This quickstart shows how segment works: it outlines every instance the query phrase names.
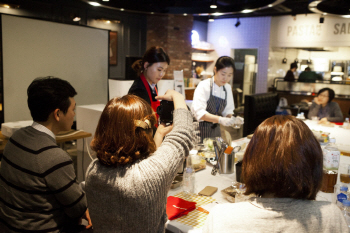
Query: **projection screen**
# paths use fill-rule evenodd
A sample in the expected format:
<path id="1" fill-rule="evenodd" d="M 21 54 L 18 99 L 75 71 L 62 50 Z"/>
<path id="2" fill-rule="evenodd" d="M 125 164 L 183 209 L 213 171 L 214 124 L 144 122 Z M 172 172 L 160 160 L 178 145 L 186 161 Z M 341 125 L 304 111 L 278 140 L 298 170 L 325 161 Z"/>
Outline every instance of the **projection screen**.
<path id="1" fill-rule="evenodd" d="M 70 82 L 76 90 L 78 94 L 75 98 L 77 105 L 100 104 L 105 104 L 108 99 L 107 84 L 108 86 L 108 49 L 109 51 L 108 39 L 109 31 L 80 26 L 70 25 L 1 14 L 2 26 L 3 64 L 3 87 L 4 91 L 3 96 L 4 104 L 3 106 L 5 122 L 9 122 L 32 119 L 27 104 L 27 98 L 26 89 L 35 77 L 52 76 L 61 78 Z"/>

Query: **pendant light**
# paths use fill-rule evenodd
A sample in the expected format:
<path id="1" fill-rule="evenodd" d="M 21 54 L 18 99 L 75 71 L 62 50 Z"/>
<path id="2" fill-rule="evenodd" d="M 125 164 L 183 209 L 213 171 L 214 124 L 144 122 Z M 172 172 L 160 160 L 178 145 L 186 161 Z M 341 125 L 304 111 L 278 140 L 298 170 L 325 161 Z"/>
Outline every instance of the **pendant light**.
<path id="1" fill-rule="evenodd" d="M 285 64 L 287 63 L 286 52 L 286 47 L 284 53 L 284 58 L 282 59 L 282 63 Z"/>
<path id="2" fill-rule="evenodd" d="M 312 64 L 311 57 L 311 51 L 309 49 L 309 59 L 307 60 L 307 64 Z"/>
<path id="3" fill-rule="evenodd" d="M 296 49 L 296 59 L 295 57 L 294 63 L 299 63 L 298 56 L 298 49 Z"/>

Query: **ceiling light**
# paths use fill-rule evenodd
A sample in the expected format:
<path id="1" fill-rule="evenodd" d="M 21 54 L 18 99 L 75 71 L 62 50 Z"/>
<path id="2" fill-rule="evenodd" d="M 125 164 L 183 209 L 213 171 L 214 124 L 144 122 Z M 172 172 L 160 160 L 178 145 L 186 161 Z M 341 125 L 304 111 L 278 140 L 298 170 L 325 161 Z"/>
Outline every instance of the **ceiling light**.
<path id="1" fill-rule="evenodd" d="M 121 8 L 120 11 L 124 11 L 124 8 Z"/>
<path id="2" fill-rule="evenodd" d="M 107 2 L 110 0 L 103 0 L 101 1 Z"/>
<path id="3" fill-rule="evenodd" d="M 250 13 L 254 11 L 250 9 L 246 9 L 240 12 L 245 13 Z"/>
<path id="4" fill-rule="evenodd" d="M 214 22 L 214 18 L 211 16 L 210 16 L 208 21 L 210 22 Z"/>
<path id="5" fill-rule="evenodd" d="M 73 20 L 74 21 L 76 22 L 81 20 L 81 18 L 79 17 L 74 17 Z"/>
<path id="6" fill-rule="evenodd" d="M 19 5 L 9 4 L 0 4 L 0 7 L 3 7 L 8 9 L 12 8 L 16 9 L 14 8 L 19 8 L 20 6 Z"/>
<path id="7" fill-rule="evenodd" d="M 224 14 L 222 13 L 217 12 L 212 14 L 214 16 L 220 16 Z"/>
<path id="8" fill-rule="evenodd" d="M 184 13 L 183 16 L 187 16 L 187 13 Z"/>
<path id="9" fill-rule="evenodd" d="M 269 4 L 268 7 L 273 7 L 273 5 L 271 4 Z"/>
<path id="10" fill-rule="evenodd" d="M 241 24 L 239 18 L 237 18 L 237 23 L 236 21 L 235 27 L 237 27 Z"/>
<path id="11" fill-rule="evenodd" d="M 210 8 L 216 9 L 217 7 L 216 0 L 213 0 L 211 6 L 210 4 Z"/>
<path id="12" fill-rule="evenodd" d="M 101 4 L 97 2 L 88 2 L 90 5 L 95 6 L 100 6 Z"/>

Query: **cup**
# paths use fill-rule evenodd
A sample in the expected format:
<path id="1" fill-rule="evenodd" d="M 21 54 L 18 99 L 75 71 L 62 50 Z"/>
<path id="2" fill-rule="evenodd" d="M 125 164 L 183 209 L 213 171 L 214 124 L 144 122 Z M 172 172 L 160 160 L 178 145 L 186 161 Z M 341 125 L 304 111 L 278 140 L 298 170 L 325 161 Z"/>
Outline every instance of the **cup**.
<path id="1" fill-rule="evenodd" d="M 339 167 L 339 174 L 340 182 L 349 184 L 350 182 L 350 164 L 345 163 L 341 163 Z"/>
<path id="2" fill-rule="evenodd" d="M 317 116 L 313 116 L 312 119 L 312 121 L 314 121 L 318 122 L 319 118 Z"/>
<path id="3" fill-rule="evenodd" d="M 323 170 L 323 176 L 322 185 L 320 190 L 323 192 L 328 193 L 334 193 L 334 187 L 337 181 L 337 175 L 338 175 L 337 171 L 331 171 Z"/>

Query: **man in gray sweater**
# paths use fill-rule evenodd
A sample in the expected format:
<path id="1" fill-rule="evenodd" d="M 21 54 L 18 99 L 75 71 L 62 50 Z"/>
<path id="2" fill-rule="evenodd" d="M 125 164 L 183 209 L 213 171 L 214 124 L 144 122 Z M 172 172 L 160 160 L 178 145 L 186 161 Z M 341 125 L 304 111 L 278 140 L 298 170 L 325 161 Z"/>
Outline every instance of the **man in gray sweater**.
<path id="1" fill-rule="evenodd" d="M 0 171 L 0 232 L 79 232 L 78 224 L 83 216 L 90 224 L 86 227 L 91 227 L 91 221 L 89 216 L 85 194 L 77 183 L 72 161 L 68 154 L 56 145 L 55 135 L 59 132 L 70 130 L 75 116 L 75 101 L 73 97 L 77 94 L 75 90 L 67 81 L 51 77 L 35 79 L 28 88 L 28 104 L 34 123 L 30 126 L 17 130 L 8 141 L 4 150 Z"/>

